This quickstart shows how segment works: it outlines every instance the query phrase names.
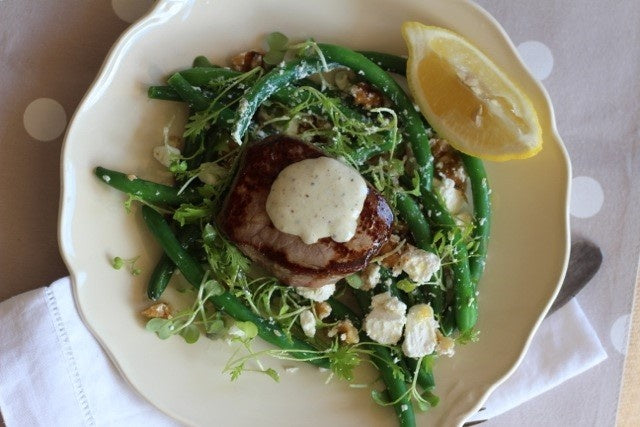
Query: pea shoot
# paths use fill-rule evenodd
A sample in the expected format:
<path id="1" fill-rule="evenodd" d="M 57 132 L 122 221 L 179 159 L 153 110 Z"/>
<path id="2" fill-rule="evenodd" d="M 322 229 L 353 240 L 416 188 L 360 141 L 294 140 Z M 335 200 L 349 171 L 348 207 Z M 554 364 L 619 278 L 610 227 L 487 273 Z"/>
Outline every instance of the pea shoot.
<path id="1" fill-rule="evenodd" d="M 131 275 L 137 276 L 142 273 L 142 269 L 135 265 L 138 260 L 141 256 L 137 256 L 133 258 L 128 259 L 124 259 L 118 256 L 117 256 L 112 259 L 111 264 L 115 270 L 119 270 L 126 266 Z"/>

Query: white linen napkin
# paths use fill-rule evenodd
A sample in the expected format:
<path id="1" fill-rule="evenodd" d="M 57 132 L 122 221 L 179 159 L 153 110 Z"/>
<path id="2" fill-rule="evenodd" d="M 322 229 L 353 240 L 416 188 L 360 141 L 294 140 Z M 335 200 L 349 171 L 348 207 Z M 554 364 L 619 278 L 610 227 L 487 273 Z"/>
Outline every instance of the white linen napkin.
<path id="1" fill-rule="evenodd" d="M 140 425 L 175 426 L 180 424 L 159 411 L 135 392 L 120 375 L 81 320 L 76 310 L 69 278 L 63 278 L 46 287 L 22 294 L 0 303 L 0 410 L 7 426 L 65 426 L 101 425 L 136 426 Z M 576 301 L 572 300 L 542 323 L 522 364 L 513 375 L 494 392 L 486 403 L 484 410 L 475 415 L 472 419 L 486 419 L 502 413 L 584 371 L 604 360 L 607 356 L 596 334 Z"/>

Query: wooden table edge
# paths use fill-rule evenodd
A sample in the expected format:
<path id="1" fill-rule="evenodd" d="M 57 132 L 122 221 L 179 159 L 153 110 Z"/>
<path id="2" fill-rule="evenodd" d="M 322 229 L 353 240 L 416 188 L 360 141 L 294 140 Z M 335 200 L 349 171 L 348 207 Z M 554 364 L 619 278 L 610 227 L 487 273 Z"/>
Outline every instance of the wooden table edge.
<path id="1" fill-rule="evenodd" d="M 617 412 L 616 425 L 620 427 L 634 427 L 640 425 L 640 384 L 637 379 L 640 379 L 640 265 L 636 274 L 636 283 L 634 291 L 634 300 L 632 306 L 626 357 L 624 364 L 622 381 Z"/>

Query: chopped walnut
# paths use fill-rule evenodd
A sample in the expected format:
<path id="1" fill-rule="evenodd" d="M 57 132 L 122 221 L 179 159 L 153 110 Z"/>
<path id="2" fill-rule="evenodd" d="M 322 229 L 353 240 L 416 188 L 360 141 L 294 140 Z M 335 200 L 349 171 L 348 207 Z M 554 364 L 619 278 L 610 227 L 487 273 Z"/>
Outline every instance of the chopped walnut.
<path id="1" fill-rule="evenodd" d="M 359 82 L 351 86 L 350 92 L 354 99 L 354 103 L 366 109 L 370 109 L 380 107 L 383 105 L 384 100 L 381 92 L 368 83 L 364 82 Z"/>
<path id="2" fill-rule="evenodd" d="M 401 254 L 402 248 L 405 242 L 400 240 L 399 236 L 395 235 L 391 235 L 390 239 L 383 245 L 379 252 L 379 257 L 377 258 L 383 266 L 387 268 L 391 268 L 399 262 Z"/>
<path id="3" fill-rule="evenodd" d="M 127 178 L 129 181 L 133 181 L 133 180 L 137 179 L 137 176 L 134 174 L 129 174 L 128 173 Z"/>
<path id="4" fill-rule="evenodd" d="M 435 170 L 437 175 L 451 179 L 455 182 L 455 188 L 464 192 L 465 188 L 466 174 L 464 170 L 462 162 L 458 154 L 445 140 L 437 138 L 433 138 L 430 140 L 432 155 L 433 153 Z"/>
<path id="5" fill-rule="evenodd" d="M 246 72 L 251 70 L 257 67 L 263 67 L 263 53 L 255 51 L 246 51 L 248 52 L 243 52 L 235 56 L 231 59 L 231 68 L 237 71 Z"/>
<path id="6" fill-rule="evenodd" d="M 452 338 L 445 336 L 439 331 L 436 331 L 437 341 L 436 352 L 440 355 L 445 355 L 451 358 L 455 353 L 455 342 Z"/>
<path id="7" fill-rule="evenodd" d="M 359 337 L 357 329 L 355 328 L 350 320 L 346 319 L 341 321 L 336 325 L 330 329 L 327 335 L 330 337 L 339 336 L 340 340 L 347 344 L 355 344 L 359 342 Z"/>
<path id="8" fill-rule="evenodd" d="M 140 313 L 147 318 L 158 318 L 169 319 L 172 317 L 171 313 L 171 309 L 169 305 L 165 303 L 160 302 L 152 305 Z"/>
<path id="9" fill-rule="evenodd" d="M 326 318 L 330 315 L 332 310 L 330 304 L 325 301 L 321 302 L 314 302 L 314 307 L 316 315 L 318 319 L 322 320 Z"/>

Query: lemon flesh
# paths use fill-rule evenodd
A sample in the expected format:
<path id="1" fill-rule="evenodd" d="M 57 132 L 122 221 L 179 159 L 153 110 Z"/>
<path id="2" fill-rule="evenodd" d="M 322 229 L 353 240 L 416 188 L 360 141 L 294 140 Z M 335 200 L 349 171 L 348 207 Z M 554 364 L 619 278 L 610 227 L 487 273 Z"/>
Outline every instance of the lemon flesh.
<path id="1" fill-rule="evenodd" d="M 535 155 L 542 147 L 541 130 L 535 110 L 530 100 L 499 68 L 480 51 L 460 36 L 448 30 L 413 22 L 403 24 L 403 35 L 409 49 L 409 58 L 407 68 L 407 78 L 410 89 L 422 113 L 438 133 L 449 141 L 456 149 L 479 158 L 497 161 L 526 158 Z"/>

